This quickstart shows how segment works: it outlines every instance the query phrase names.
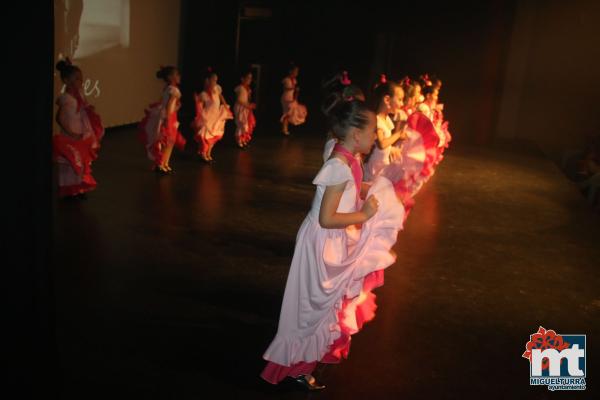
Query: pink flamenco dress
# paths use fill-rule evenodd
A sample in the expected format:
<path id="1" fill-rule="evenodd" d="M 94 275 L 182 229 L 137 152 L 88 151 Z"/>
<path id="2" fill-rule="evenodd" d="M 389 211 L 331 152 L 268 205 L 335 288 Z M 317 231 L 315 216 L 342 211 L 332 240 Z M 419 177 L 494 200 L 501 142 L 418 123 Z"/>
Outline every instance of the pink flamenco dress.
<path id="1" fill-rule="evenodd" d="M 421 178 L 421 174 L 426 164 L 427 152 L 423 137 L 419 132 L 407 126 L 405 131 L 406 133 L 406 139 L 396 142 L 395 146 L 400 148 L 401 157 L 390 162 L 390 165 L 396 165 L 400 167 L 395 170 L 403 174 L 397 179 L 392 180 L 397 193 L 405 207 L 405 218 L 408 217 L 410 211 L 414 205 L 414 197 L 422 186 L 423 182 Z M 408 121 L 408 116 L 404 110 L 402 110 L 394 117 L 398 121 Z"/>
<path id="2" fill-rule="evenodd" d="M 247 143 L 251 140 L 254 129 L 256 125 L 256 119 L 253 110 L 243 105 L 250 104 L 251 90 L 250 86 L 240 85 L 235 90 L 235 92 L 242 103 L 238 102 L 234 106 L 234 113 L 236 128 L 236 138 L 240 141 Z"/>
<path id="3" fill-rule="evenodd" d="M 405 207 L 405 219 L 407 218 L 415 203 L 414 197 L 432 175 L 439 159 L 439 143 L 440 139 L 436 130 L 430 119 L 420 110 L 407 115 L 406 111 L 402 110 L 396 117 L 397 120 L 407 120 L 406 134 L 407 138 L 393 145 L 400 148 L 400 157 L 388 161 L 378 169 L 377 174 L 386 176 L 392 183 L 398 197 Z M 388 121 L 389 125 L 388 130 L 393 125 Z"/>
<path id="4" fill-rule="evenodd" d="M 449 130 L 449 122 L 444 120 L 443 109 L 443 104 L 437 104 L 434 108 L 432 112 L 432 121 L 437 130 L 442 133 L 443 137 L 443 141 L 441 145 L 438 150 L 438 159 L 437 163 L 441 162 L 443 158 L 443 154 L 448 147 L 452 139 L 452 136 Z"/>
<path id="5" fill-rule="evenodd" d="M 392 164 L 401 167 L 397 170 L 402 172 L 402 177 L 393 181 L 395 189 L 405 208 L 405 219 L 414 205 L 413 197 L 422 185 L 421 174 L 425 165 L 426 155 L 426 148 L 421 134 L 407 126 L 406 130 L 407 138 L 394 144 L 384 149 L 374 146 L 365 167 L 365 180 L 371 182 Z M 387 138 L 391 137 L 395 125 L 392 119 L 387 115 L 384 119 L 377 115 L 377 128 L 381 130 L 384 137 Z M 409 117 L 402 110 L 396 118 L 400 120 L 405 120 Z M 399 150 L 400 156 L 395 158 L 391 157 L 393 149 Z"/>
<path id="6" fill-rule="evenodd" d="M 216 85 L 211 93 L 204 90 L 200 94 L 196 99 L 196 115 L 194 121 L 192 121 L 192 127 L 195 132 L 194 138 L 198 144 L 198 153 L 203 154 L 209 146 L 214 144 L 221 140 L 224 134 L 226 121 L 234 118 L 230 109 L 225 105 L 220 103 L 220 95 L 222 92 L 220 85 Z"/>
<path id="7" fill-rule="evenodd" d="M 391 144 L 382 150 L 376 143 L 372 149 L 365 167 L 365 179 L 368 181 L 373 181 L 376 176 L 378 176 L 381 171 L 385 166 L 390 164 L 390 159 L 392 148 Z M 392 136 L 394 127 L 394 124 L 390 117 L 386 115 L 385 118 L 381 118 L 378 114 L 376 118 L 377 124 L 377 129 L 382 131 L 384 138 L 388 138 Z"/>
<path id="8" fill-rule="evenodd" d="M 179 130 L 179 123 L 177 117 L 177 110 L 167 115 L 167 106 L 171 97 L 175 97 L 180 105 L 181 93 L 177 87 L 172 85 L 168 85 L 163 92 L 161 100 L 151 104 L 146 108 L 144 117 L 138 125 L 138 137 L 144 146 L 146 150 L 147 157 L 157 166 L 162 165 L 164 149 L 170 145 L 174 145 L 182 152 L 187 142 Z"/>
<path id="9" fill-rule="evenodd" d="M 306 106 L 298 102 L 296 97 L 297 85 L 296 79 L 289 77 L 287 77 L 282 80 L 283 88 L 283 92 L 281 97 L 282 113 L 280 121 L 282 121 L 287 117 L 288 122 L 293 125 L 300 125 L 304 123 L 307 117 L 307 110 Z"/>
<path id="10" fill-rule="evenodd" d="M 404 220 L 404 208 L 396 195 L 391 181 L 383 174 L 375 179 L 367 195 L 375 195 L 380 205 L 375 215 L 360 226 L 350 226 L 344 229 L 325 229 L 319 225 L 319 216 L 321 201 L 327 186 L 346 183 L 337 211 L 341 213 L 350 213 L 361 209 L 363 202 L 359 197 L 362 172 L 359 161 L 341 146 L 335 145 L 333 151 L 342 155 L 347 163 L 334 156 L 325 162 L 312 183 L 317 186 L 311 209 L 301 226 L 297 235 L 294 254 L 288 276 L 276 335 L 262 357 L 268 362 L 260 377 L 275 385 L 288 376 L 296 377 L 301 374 L 310 374 L 318 363 L 338 363 L 349 354 L 351 336 L 359 331 L 364 323 L 374 318 L 376 306 L 373 290 L 383 285 L 383 270 L 395 262 L 396 257 L 392 250 Z"/>
<path id="11" fill-rule="evenodd" d="M 413 177 L 414 181 L 414 187 L 420 188 L 422 184 L 428 181 L 430 177 L 434 174 L 436 165 L 438 160 L 440 138 L 437 131 L 430 118 L 422 112 L 417 111 L 408 116 L 408 129 L 417 133 L 421 136 L 422 145 L 425 151 L 425 154 L 421 170 L 418 174 Z"/>
<path id="12" fill-rule="evenodd" d="M 104 129 L 100 117 L 86 100 L 80 90 L 68 90 L 58 98 L 56 103 L 64 111 L 66 128 L 77 136 L 76 138 L 69 135 L 63 130 L 53 136 L 53 157 L 58 166 L 59 197 L 72 196 L 85 193 L 95 189 L 97 183 L 92 175 L 91 163 L 97 159 L 101 140 L 104 135 Z"/>

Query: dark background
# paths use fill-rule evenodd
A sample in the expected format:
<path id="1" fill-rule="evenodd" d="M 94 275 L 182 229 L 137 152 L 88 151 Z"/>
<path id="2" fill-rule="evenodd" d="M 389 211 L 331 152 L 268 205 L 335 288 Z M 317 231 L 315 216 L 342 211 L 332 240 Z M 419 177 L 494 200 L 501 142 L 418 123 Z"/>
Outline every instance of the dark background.
<path id="1" fill-rule="evenodd" d="M 499 139 L 516 138 L 531 142 L 558 163 L 567 149 L 584 145 L 589 135 L 599 132 L 600 118 L 595 110 L 600 84 L 597 78 L 597 66 L 600 61 L 600 29 L 595 21 L 600 17 L 600 3 L 591 0 L 561 1 L 520 1 L 388 2 L 301 2 L 297 1 L 250 3 L 272 9 L 272 18 L 242 21 L 240 32 L 240 63 L 235 65 L 236 14 L 241 1 L 193 1 L 183 0 L 180 51 L 184 95 L 188 98 L 183 110 L 184 117 L 191 118 L 193 111 L 191 92 L 201 87 L 203 72 L 208 64 L 217 69 L 225 93 L 231 100 L 233 87 L 238 83 L 239 71 L 252 62 L 262 65 L 259 112 L 259 130 L 277 134 L 281 81 L 291 60 L 300 66 L 301 101 L 307 104 L 310 116 L 302 131 L 321 135 L 325 128 L 318 110 L 320 81 L 331 72 L 341 68 L 347 69 L 353 81 L 368 90 L 381 72 L 394 80 L 407 75 L 416 77 L 425 72 L 440 77 L 444 83 L 440 97 L 456 143 L 490 144 Z"/>
<path id="2" fill-rule="evenodd" d="M 201 73 L 208 64 L 220 73 L 220 81 L 229 99 L 238 80 L 240 67 L 249 63 L 262 64 L 258 134 L 278 134 L 280 83 L 289 60 L 300 65 L 301 101 L 307 104 L 309 111 L 308 124 L 299 128 L 305 134 L 323 135 L 324 125 L 318 110 L 320 81 L 327 73 L 341 67 L 349 71 L 354 82 L 368 89 L 379 73 L 386 72 L 393 79 L 428 72 L 444 79 L 441 97 L 455 142 L 488 145 L 498 140 L 515 138 L 531 142 L 557 162 L 568 148 L 582 145 L 590 134 L 597 133 L 600 122 L 597 104 L 599 89 L 597 74 L 600 57 L 600 4 L 595 1 L 505 1 L 436 3 L 432 2 L 368 2 L 354 4 L 338 1 L 307 2 L 303 1 L 263 2 L 274 11 L 270 20 L 244 21 L 241 32 L 240 65 L 234 63 L 237 1 L 200 1 L 182 0 L 180 62 L 183 78 L 184 106 L 181 119 L 192 118 L 192 92 L 201 86 Z M 26 90 L 29 117 L 34 123 L 19 137 L 18 148 L 27 148 L 28 163 L 20 162 L 16 182 L 9 182 L 11 197 L 18 205 L 9 209 L 6 228 L 10 235 L 4 243 L 7 277 L 6 303 L 20 322 L 7 323 L 11 339 L 7 347 L 15 356 L 10 380 L 22 387 L 34 387 L 51 397 L 56 360 L 53 337 L 49 259 L 51 236 L 51 151 L 53 22 L 52 1 L 29 8 L 16 59 L 33 69 L 31 90 Z"/>
<path id="3" fill-rule="evenodd" d="M 299 84 L 301 88 L 300 101 L 307 104 L 310 115 L 303 131 L 321 135 L 325 128 L 319 111 L 320 83 L 331 72 L 343 68 L 349 70 L 351 79 L 365 90 L 371 87 L 380 73 L 386 73 L 390 79 L 400 80 L 405 74 L 414 77 L 426 72 L 443 78 L 442 101 L 447 104 L 447 115 L 458 140 L 478 140 L 483 143 L 490 139 L 503 68 L 508 50 L 508 40 L 515 9 L 513 2 L 478 2 L 437 5 L 430 3 L 426 6 L 413 2 L 396 2 L 387 6 L 380 2 L 362 3 L 332 1 L 324 2 L 264 2 L 273 12 L 272 18 L 241 21 L 240 68 L 253 63 L 262 65 L 259 118 L 260 125 L 275 129 L 280 106 L 281 80 L 285 75 L 287 64 L 291 61 L 300 66 Z M 184 0 L 182 5 L 181 58 L 183 95 L 191 98 L 191 92 L 201 87 L 203 71 L 209 65 L 217 69 L 226 96 L 231 97 L 233 87 L 237 84 L 239 70 L 235 65 L 236 1 L 216 1 L 200 2 Z M 189 116 L 193 112 L 192 101 L 187 101 L 188 106 L 182 111 Z"/>

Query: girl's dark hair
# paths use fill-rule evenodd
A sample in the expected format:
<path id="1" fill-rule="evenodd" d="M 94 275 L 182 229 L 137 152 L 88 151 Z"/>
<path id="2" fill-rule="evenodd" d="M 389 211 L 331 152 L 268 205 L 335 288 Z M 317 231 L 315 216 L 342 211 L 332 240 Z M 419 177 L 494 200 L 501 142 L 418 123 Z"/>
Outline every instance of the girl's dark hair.
<path id="1" fill-rule="evenodd" d="M 424 73 L 426 74 L 423 74 L 419 77 L 418 82 L 423 88 L 434 85 L 433 84 L 433 81 L 429 75 L 430 74 Z"/>
<path id="2" fill-rule="evenodd" d="M 208 90 L 208 80 L 214 76 L 218 76 L 216 70 L 212 67 L 210 66 L 205 69 L 204 76 L 202 80 L 202 90 L 206 91 L 209 95 L 211 98 L 212 96 L 212 92 Z"/>
<path id="3" fill-rule="evenodd" d="M 294 69 L 299 68 L 294 62 L 290 62 L 288 65 L 287 70 L 288 74 L 292 72 Z"/>
<path id="4" fill-rule="evenodd" d="M 324 94 L 324 99 L 321 106 L 321 110 L 327 117 L 333 109 L 338 103 L 340 101 L 344 101 L 348 102 L 353 100 L 357 100 L 362 101 L 359 97 L 365 97 L 364 93 L 361 88 L 352 84 L 344 86 L 343 85 L 335 90 L 333 90 Z"/>
<path id="5" fill-rule="evenodd" d="M 352 84 L 345 86 L 342 92 L 342 96 L 343 96 L 345 100 L 351 100 L 355 99 L 359 97 L 365 98 L 366 97 L 362 89 L 356 85 Z M 359 99 L 357 100 L 364 101 L 360 99 Z"/>
<path id="6" fill-rule="evenodd" d="M 335 72 L 326 76 L 321 82 L 321 88 L 324 93 L 329 93 L 343 89 L 344 86 L 342 82 L 344 75 L 344 71 L 335 71 Z"/>
<path id="7" fill-rule="evenodd" d="M 369 100 L 369 105 L 372 111 L 377 112 L 385 96 L 393 97 L 395 93 L 395 89 L 399 86 L 395 83 L 390 81 L 386 81 L 388 82 L 379 85 L 374 89 L 371 96 Z"/>
<path id="8" fill-rule="evenodd" d="M 404 88 L 405 95 L 408 99 L 414 97 L 417 86 L 421 87 L 421 91 L 424 87 L 418 82 L 414 80 L 413 80 L 408 84 L 403 85 L 403 90 Z"/>
<path id="9" fill-rule="evenodd" d="M 212 77 L 212 76 L 216 76 L 217 74 L 216 70 L 213 67 L 209 66 L 206 68 L 205 75 L 205 79 L 208 79 Z"/>
<path id="10" fill-rule="evenodd" d="M 321 111 L 327 116 L 335 104 L 341 99 L 346 101 L 350 101 L 358 98 L 359 97 L 365 97 L 364 93 L 361 88 L 353 84 L 345 84 L 342 82 L 344 77 L 344 71 L 337 73 L 325 80 L 323 80 L 321 85 L 323 100 L 321 107 Z M 347 72 L 345 76 L 347 77 Z"/>
<path id="11" fill-rule="evenodd" d="M 156 77 L 165 81 L 166 82 L 168 82 L 169 77 L 178 70 L 177 69 L 177 68 L 173 66 L 161 66 L 159 70 L 156 73 Z"/>
<path id="12" fill-rule="evenodd" d="M 330 107 L 327 115 L 329 128 L 335 138 L 343 140 L 351 127 L 362 129 L 368 124 L 370 110 L 363 101 L 357 100 L 346 101 L 337 93 L 333 93 L 330 98 L 333 103 Z"/>
<path id="13" fill-rule="evenodd" d="M 205 90 L 209 79 L 214 76 L 217 76 L 217 72 L 216 71 L 213 67 L 210 66 L 205 69 L 202 79 L 202 86 Z"/>
<path id="14" fill-rule="evenodd" d="M 67 60 L 60 60 L 56 65 L 56 69 L 60 72 L 60 76 L 62 80 L 67 79 L 75 73 L 75 72 L 80 71 L 79 67 L 76 66 L 72 64 L 71 63 L 69 59 L 65 59 Z"/>
<path id="15" fill-rule="evenodd" d="M 437 90 L 439 89 L 433 85 L 426 85 L 428 86 L 423 86 L 421 92 L 424 95 L 422 96 L 426 96 L 433 93 L 436 89 Z"/>
<path id="16" fill-rule="evenodd" d="M 372 87 L 372 90 L 374 90 L 378 87 L 388 82 L 388 79 L 387 74 L 383 73 L 381 73 L 378 78 L 377 80 Z"/>

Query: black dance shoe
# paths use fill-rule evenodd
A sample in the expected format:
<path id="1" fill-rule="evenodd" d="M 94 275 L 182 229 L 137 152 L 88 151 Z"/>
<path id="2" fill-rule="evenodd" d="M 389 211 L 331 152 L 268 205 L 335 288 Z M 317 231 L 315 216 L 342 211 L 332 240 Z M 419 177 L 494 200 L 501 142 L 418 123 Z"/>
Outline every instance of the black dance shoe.
<path id="1" fill-rule="evenodd" d="M 316 380 L 312 375 L 299 375 L 298 377 L 292 378 L 296 383 L 300 385 L 304 388 L 309 391 L 319 391 L 325 389 L 326 386 L 319 383 Z"/>

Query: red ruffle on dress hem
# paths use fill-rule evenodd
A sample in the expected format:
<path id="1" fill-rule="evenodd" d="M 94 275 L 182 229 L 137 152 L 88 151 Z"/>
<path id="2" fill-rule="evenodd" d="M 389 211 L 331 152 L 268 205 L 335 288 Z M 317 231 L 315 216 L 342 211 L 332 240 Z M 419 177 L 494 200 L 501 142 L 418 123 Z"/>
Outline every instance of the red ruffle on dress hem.
<path id="1" fill-rule="evenodd" d="M 144 111 L 144 116 L 138 125 L 138 140 L 145 146 L 148 158 L 158 166 L 160 163 L 160 154 L 159 147 L 157 144 L 156 136 L 151 133 L 148 129 L 158 129 L 158 125 L 160 117 L 156 116 L 160 113 L 161 102 L 156 102 L 150 104 Z M 156 123 L 151 128 L 150 125 L 151 119 L 155 119 Z"/>
<path id="2" fill-rule="evenodd" d="M 176 111 L 167 116 L 167 123 L 161 127 L 161 136 L 160 141 L 163 146 L 173 145 L 180 150 L 183 151 L 186 143 L 186 140 L 178 129 L 178 124 Z"/>
<path id="3" fill-rule="evenodd" d="M 350 350 L 351 336 L 359 332 L 365 323 L 374 319 L 377 306 L 375 301 L 377 296 L 371 291 L 384 285 L 384 270 L 376 270 L 367 275 L 364 279 L 363 286 L 361 293 L 357 298 L 352 299 L 344 298 L 341 310 L 338 312 L 338 316 L 341 336 L 335 340 L 331 346 L 329 351 L 320 361 L 321 363 L 336 364 L 341 362 L 342 358 L 347 359 Z M 353 321 L 355 326 L 346 323 L 343 321 Z"/>
<path id="4" fill-rule="evenodd" d="M 145 146 L 147 153 L 149 159 L 157 165 L 162 165 L 163 150 L 166 146 L 173 145 L 183 152 L 186 142 L 186 140 L 178 129 L 178 124 L 176 112 L 171 113 L 166 120 L 161 123 L 159 118 L 161 103 L 156 102 L 149 105 L 145 110 L 145 115 L 138 125 L 138 139 Z M 158 129 L 158 134 L 154 134 L 150 130 Z M 155 122 L 150 121 L 154 118 Z"/>
<path id="5" fill-rule="evenodd" d="M 94 107 L 88 105 L 85 109 L 87 115 L 96 138 L 99 143 L 104 135 L 104 128 L 99 115 L 95 111 Z"/>
<path id="6" fill-rule="evenodd" d="M 78 184 L 59 186 L 59 196 L 61 197 L 74 195 L 91 191 L 98 185 L 91 174 L 91 163 L 95 156 L 93 147 L 96 142 L 95 136 L 90 136 L 84 139 L 75 139 L 63 134 L 53 135 L 53 154 L 56 161 L 60 156 L 66 160 L 76 175 L 81 177 L 81 180 Z"/>
<path id="7" fill-rule="evenodd" d="M 95 189 L 97 184 L 93 176 L 89 175 L 84 175 L 81 183 L 76 185 L 63 186 L 59 186 L 58 193 L 59 197 L 66 197 L 84 193 L 89 192 Z"/>
<path id="8" fill-rule="evenodd" d="M 233 113 L 224 105 L 220 105 L 217 116 L 213 116 L 214 120 L 207 119 L 206 113 L 201 101 L 196 100 L 196 114 L 194 119 L 191 124 L 192 129 L 195 131 L 194 140 L 199 144 L 197 154 L 201 154 L 206 151 L 208 146 L 213 145 L 222 139 L 224 135 L 224 129 L 226 120 L 233 119 Z M 212 128 L 219 134 L 210 134 L 207 125 L 211 124 Z"/>
<path id="9" fill-rule="evenodd" d="M 347 359 L 349 355 L 351 336 L 361 330 L 364 324 L 374 319 L 377 306 L 375 302 L 376 297 L 371 291 L 384 285 L 384 270 L 377 270 L 367 275 L 364 279 L 362 292 L 358 299 L 348 299 L 346 296 L 343 301 L 342 308 L 338 313 L 338 317 L 340 322 L 341 336 L 332 343 L 329 352 L 318 362 L 330 364 L 336 364 L 341 362 L 342 358 Z M 280 382 L 288 376 L 295 377 L 301 374 L 311 374 L 317 365 L 316 361 L 308 363 L 304 362 L 300 362 L 287 367 L 273 362 L 269 361 L 260 376 L 269 383 L 276 384 Z M 352 328 L 343 322 L 349 318 L 356 321 L 356 327 Z"/>
<path id="10" fill-rule="evenodd" d="M 263 370 L 260 376 L 266 381 L 272 384 L 277 384 L 287 377 L 296 377 L 302 374 L 307 375 L 312 373 L 317 365 L 316 361 L 307 363 L 305 362 L 300 362 L 289 366 L 285 366 L 269 361 Z"/>
<path id="11" fill-rule="evenodd" d="M 441 131 L 444 133 L 445 137 L 445 142 L 443 146 L 439 148 L 438 153 L 438 158 L 437 162 L 438 164 L 442 161 L 443 157 L 443 154 L 448 147 L 452 139 L 452 135 L 450 133 L 448 129 L 449 123 L 450 122 L 446 121 L 442 123 L 441 127 Z"/>
<path id="12" fill-rule="evenodd" d="M 247 143 L 251 140 L 253 132 L 256 126 L 256 119 L 253 110 L 249 110 L 248 117 L 248 129 L 242 135 L 242 140 Z"/>
<path id="13" fill-rule="evenodd" d="M 413 112 L 408 118 L 408 126 L 421 134 L 423 139 L 423 143 L 426 151 L 426 156 L 419 180 L 423 182 L 428 180 L 433 175 L 438 155 L 438 151 L 439 137 L 432 122 L 426 115 L 421 112 Z"/>

